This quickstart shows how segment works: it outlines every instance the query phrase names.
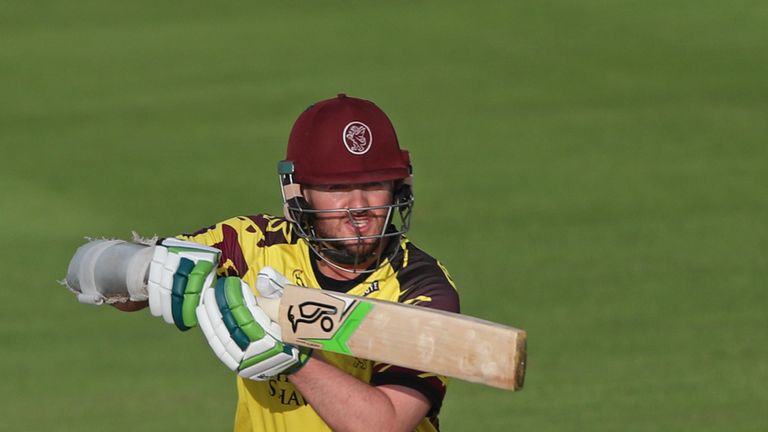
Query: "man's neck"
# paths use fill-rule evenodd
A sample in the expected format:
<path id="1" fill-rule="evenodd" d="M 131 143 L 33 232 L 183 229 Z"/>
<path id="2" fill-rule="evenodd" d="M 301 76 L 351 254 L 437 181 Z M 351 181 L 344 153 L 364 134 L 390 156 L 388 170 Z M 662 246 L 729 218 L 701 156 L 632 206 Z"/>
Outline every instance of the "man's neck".
<path id="1" fill-rule="evenodd" d="M 312 269 L 318 284 L 317 288 L 344 293 L 348 292 L 356 286 L 364 281 L 368 277 L 368 273 L 354 273 L 334 268 L 332 264 L 325 262 L 320 258 L 313 254 L 310 257 Z"/>

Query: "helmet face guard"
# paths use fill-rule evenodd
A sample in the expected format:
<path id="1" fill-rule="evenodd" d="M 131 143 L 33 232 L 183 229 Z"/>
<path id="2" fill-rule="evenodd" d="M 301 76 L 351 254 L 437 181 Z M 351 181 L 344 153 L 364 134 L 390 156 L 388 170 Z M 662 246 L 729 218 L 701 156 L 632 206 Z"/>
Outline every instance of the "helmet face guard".
<path id="1" fill-rule="evenodd" d="M 398 254 L 400 238 L 409 230 L 412 210 L 414 202 L 411 177 L 396 182 L 392 203 L 387 205 L 355 208 L 342 208 L 318 210 L 312 208 L 304 197 L 302 191 L 302 185 L 294 182 L 293 173 L 294 167 L 292 162 L 286 160 L 279 163 L 278 168 L 284 205 L 284 215 L 294 225 L 296 234 L 306 240 L 316 256 L 336 269 L 353 273 L 373 273 L 386 261 L 390 261 Z M 386 209 L 385 222 L 380 233 L 364 236 L 358 229 L 355 236 L 339 237 L 326 237 L 319 235 L 314 223 L 319 214 L 346 215 L 352 227 L 356 227 L 353 215 L 354 213 Z M 360 253 L 364 245 L 373 240 L 375 247 L 367 253 Z M 375 257 L 372 265 L 368 264 Z"/>

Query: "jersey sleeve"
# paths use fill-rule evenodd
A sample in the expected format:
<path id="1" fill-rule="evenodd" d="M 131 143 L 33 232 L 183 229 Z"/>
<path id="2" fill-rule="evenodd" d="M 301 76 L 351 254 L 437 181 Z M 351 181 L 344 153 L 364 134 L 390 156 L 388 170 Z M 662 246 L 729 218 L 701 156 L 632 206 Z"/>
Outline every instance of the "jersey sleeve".
<path id="1" fill-rule="evenodd" d="M 400 286 L 400 296 L 397 302 L 457 313 L 460 311 L 459 297 L 452 279 L 441 263 L 409 243 L 404 251 L 402 267 L 397 276 Z M 433 373 L 415 370 L 382 363 L 375 363 L 371 383 L 376 386 L 383 385 L 399 385 L 414 389 L 425 395 L 432 405 L 429 416 L 436 416 L 439 411 L 446 392 L 447 378 Z"/>
<path id="2" fill-rule="evenodd" d="M 222 252 L 217 273 L 221 276 L 234 276 L 243 277 L 249 270 L 248 261 L 245 256 L 243 245 L 243 239 L 247 234 L 251 236 L 264 235 L 250 223 L 255 217 L 235 217 L 189 234 L 184 234 L 177 236 L 178 238 L 202 244 L 216 248 Z"/>
<path id="3" fill-rule="evenodd" d="M 234 276 L 245 278 L 249 270 L 258 271 L 264 264 L 265 249 L 272 246 L 296 242 L 296 237 L 292 235 L 290 225 L 285 219 L 263 214 L 244 216 L 238 216 L 199 230 L 193 233 L 180 235 L 178 238 L 214 247 L 220 250 L 221 254 L 218 270 L 219 276 Z"/>

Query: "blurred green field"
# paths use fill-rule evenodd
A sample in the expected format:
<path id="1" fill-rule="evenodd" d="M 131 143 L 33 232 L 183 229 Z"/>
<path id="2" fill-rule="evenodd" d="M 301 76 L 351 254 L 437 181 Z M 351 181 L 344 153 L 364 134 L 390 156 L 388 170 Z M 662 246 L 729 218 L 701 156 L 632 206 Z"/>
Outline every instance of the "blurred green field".
<path id="1" fill-rule="evenodd" d="M 231 430 L 235 399 L 232 375 L 210 354 L 199 332 L 181 334 L 143 311 L 131 314 L 81 305 L 56 283 L 83 236 L 128 238 L 131 232 L 166 235 L 189 231 L 233 215 L 281 209 L 275 169 L 294 119 L 309 103 L 342 92 L 374 100 L 389 113 L 415 164 L 417 201 L 411 239 L 444 261 L 459 284 L 464 312 L 524 328 L 530 333 L 527 387 L 519 394 L 453 381 L 441 417 L 444 431 L 768 431 L 768 226 L 768 3 L 757 1 L 650 1 L 390 2 L 373 5 L 333 1 L 309 5 L 202 2 L 6 1 L 0 5 L 0 174 L 2 265 L 5 287 L 0 309 L 0 431 Z"/>

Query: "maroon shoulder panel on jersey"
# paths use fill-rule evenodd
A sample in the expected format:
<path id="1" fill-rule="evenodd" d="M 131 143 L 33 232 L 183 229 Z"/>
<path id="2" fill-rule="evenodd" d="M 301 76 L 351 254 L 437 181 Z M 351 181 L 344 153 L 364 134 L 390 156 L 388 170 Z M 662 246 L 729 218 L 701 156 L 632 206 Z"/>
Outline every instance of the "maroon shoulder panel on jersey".
<path id="1" fill-rule="evenodd" d="M 401 268 L 396 267 L 401 294 L 397 301 L 456 313 L 460 312 L 459 296 L 454 288 L 449 276 L 436 259 L 421 250 L 409 241 L 406 245 L 408 258 L 403 266 L 403 253 L 399 254 L 397 262 L 393 262 L 393 266 L 400 264 Z"/>

